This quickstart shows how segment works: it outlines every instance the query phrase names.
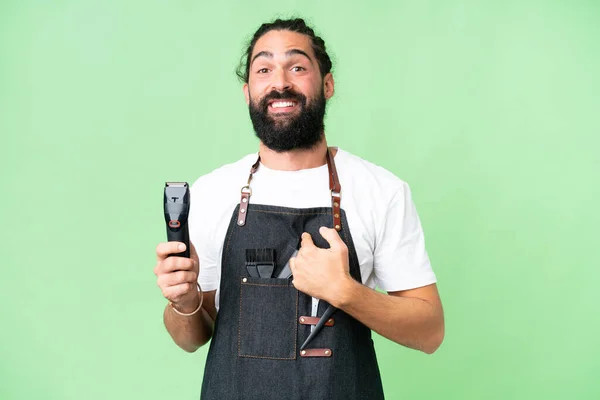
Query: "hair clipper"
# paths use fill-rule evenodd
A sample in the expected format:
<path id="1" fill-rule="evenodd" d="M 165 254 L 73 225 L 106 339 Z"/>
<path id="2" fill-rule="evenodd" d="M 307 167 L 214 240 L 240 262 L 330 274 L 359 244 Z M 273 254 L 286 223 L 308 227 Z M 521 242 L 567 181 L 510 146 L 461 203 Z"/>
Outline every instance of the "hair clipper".
<path id="1" fill-rule="evenodd" d="M 189 258 L 190 254 L 189 232 L 188 225 L 188 218 L 190 203 L 190 197 L 189 186 L 187 182 L 166 182 L 164 193 L 164 212 L 167 229 L 167 235 L 168 241 L 175 241 L 184 243 L 187 246 L 184 252 L 170 254 L 170 256 L 179 256 Z"/>

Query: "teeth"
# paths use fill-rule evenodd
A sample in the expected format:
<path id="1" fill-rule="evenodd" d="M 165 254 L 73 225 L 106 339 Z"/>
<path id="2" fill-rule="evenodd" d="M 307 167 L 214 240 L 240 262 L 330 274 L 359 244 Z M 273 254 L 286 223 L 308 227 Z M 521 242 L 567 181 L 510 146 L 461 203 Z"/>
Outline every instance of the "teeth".
<path id="1" fill-rule="evenodd" d="M 275 108 L 289 107 L 293 107 L 294 106 L 294 102 L 274 102 L 273 104 L 272 102 L 272 107 Z"/>

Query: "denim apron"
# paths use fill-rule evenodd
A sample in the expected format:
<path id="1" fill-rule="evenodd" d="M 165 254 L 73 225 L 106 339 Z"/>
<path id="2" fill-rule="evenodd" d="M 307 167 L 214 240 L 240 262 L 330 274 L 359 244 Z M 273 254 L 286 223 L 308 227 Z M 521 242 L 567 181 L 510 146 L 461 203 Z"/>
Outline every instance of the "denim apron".
<path id="1" fill-rule="evenodd" d="M 329 248 L 328 242 L 317 232 L 321 226 L 335 228 L 348 248 L 350 275 L 361 283 L 359 263 L 344 211 L 340 207 L 340 187 L 332 154 L 328 148 L 327 158 L 333 207 L 300 209 L 256 204 L 250 204 L 250 182 L 259 165 L 260 159 L 252 166 L 248 185 L 243 188 L 240 204 L 234 210 L 226 236 L 223 249 L 219 309 L 205 367 L 201 396 L 202 400 L 256 399 L 321 400 L 384 399 L 383 390 L 370 329 L 341 310 L 337 310 L 303 352 L 300 348 L 319 318 L 311 317 L 312 297 L 298 291 L 288 279 L 250 277 L 245 266 L 247 249 L 274 248 L 277 267 L 284 265 L 291 255 L 290 249 L 297 248 L 302 232 L 310 233 L 317 248 Z M 321 299 L 318 304 L 317 316 L 321 316 L 329 304 Z"/>

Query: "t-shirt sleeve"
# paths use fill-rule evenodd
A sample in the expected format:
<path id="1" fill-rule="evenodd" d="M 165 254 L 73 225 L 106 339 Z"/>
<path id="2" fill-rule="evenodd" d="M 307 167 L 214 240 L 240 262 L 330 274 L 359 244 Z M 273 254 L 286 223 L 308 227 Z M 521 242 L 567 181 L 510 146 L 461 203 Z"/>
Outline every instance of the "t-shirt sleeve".
<path id="1" fill-rule="evenodd" d="M 194 246 L 199 258 L 199 270 L 198 283 L 203 291 L 208 291 L 217 290 L 219 283 L 219 278 L 217 269 L 218 251 L 214 245 L 214 241 L 211 236 L 215 230 L 210 228 L 212 223 L 210 220 L 210 213 L 207 212 L 210 208 L 203 204 L 204 200 L 199 192 L 194 189 L 200 185 L 197 181 L 192 187 L 190 192 L 191 202 L 189 217 L 189 227 L 190 241 Z"/>
<path id="2" fill-rule="evenodd" d="M 424 235 L 419 217 L 411 196 L 409 185 L 403 182 L 392 198 L 382 220 L 379 224 L 374 255 L 374 270 L 378 287 L 386 291 L 396 291 L 412 289 L 428 285 L 436 282 L 436 277 L 432 269 L 425 245 Z"/>

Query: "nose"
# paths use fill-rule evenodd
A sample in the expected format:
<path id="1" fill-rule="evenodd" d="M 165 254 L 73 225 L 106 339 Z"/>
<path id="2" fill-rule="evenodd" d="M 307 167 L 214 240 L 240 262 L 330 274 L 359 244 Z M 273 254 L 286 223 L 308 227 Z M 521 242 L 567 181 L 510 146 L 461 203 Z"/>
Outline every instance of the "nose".
<path id="1" fill-rule="evenodd" d="M 285 69 L 280 68 L 275 71 L 273 75 L 273 79 L 271 84 L 271 88 L 280 92 L 291 89 L 292 86 L 289 80 Z"/>

